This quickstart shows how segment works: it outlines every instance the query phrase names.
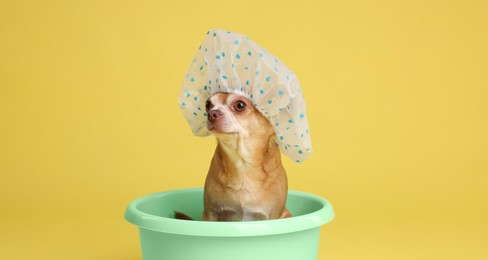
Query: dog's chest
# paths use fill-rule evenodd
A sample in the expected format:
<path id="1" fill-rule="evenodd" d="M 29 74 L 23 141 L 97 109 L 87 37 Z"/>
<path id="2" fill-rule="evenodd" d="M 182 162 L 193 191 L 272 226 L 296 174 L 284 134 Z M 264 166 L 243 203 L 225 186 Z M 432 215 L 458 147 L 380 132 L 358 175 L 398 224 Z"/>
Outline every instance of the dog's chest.
<path id="1" fill-rule="evenodd" d="M 213 213 L 217 216 L 219 221 L 245 221 L 270 219 L 273 205 L 270 205 L 270 200 L 266 197 L 267 192 L 262 182 L 256 180 L 256 179 L 242 174 L 238 177 L 234 177 L 233 179 L 229 179 L 224 182 L 225 188 L 220 191 L 220 196 L 216 196 L 213 198 L 212 209 Z"/>

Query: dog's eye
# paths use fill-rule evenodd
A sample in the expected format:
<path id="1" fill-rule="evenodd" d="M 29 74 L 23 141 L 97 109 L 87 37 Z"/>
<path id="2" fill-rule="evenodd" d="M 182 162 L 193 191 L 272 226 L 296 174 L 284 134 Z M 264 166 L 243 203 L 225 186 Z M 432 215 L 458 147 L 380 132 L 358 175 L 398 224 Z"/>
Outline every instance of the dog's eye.
<path id="1" fill-rule="evenodd" d="M 211 103 L 208 99 L 205 104 L 206 109 L 209 110 L 211 107 Z"/>
<path id="2" fill-rule="evenodd" d="M 235 110 L 239 112 L 245 111 L 244 110 L 246 107 L 246 103 L 242 101 L 237 101 L 235 104 Z"/>

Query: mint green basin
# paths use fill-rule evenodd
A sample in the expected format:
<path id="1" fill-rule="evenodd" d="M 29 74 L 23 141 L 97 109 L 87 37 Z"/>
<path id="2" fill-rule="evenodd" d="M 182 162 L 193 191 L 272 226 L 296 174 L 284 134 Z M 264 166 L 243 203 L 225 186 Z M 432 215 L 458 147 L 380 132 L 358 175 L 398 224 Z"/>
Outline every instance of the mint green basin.
<path id="1" fill-rule="evenodd" d="M 163 192 L 144 196 L 130 203 L 125 213 L 125 219 L 139 228 L 141 246 L 143 260 L 262 260 L 316 260 L 318 253 L 318 245 L 320 234 L 320 227 L 334 218 L 334 212 L 330 203 L 323 198 L 307 193 L 295 191 L 289 191 L 287 201 L 287 207 L 294 217 L 285 219 L 239 222 L 212 222 L 200 221 L 203 210 L 203 188 L 196 188 Z M 174 210 L 184 213 L 197 220 L 191 221 L 174 219 Z"/>

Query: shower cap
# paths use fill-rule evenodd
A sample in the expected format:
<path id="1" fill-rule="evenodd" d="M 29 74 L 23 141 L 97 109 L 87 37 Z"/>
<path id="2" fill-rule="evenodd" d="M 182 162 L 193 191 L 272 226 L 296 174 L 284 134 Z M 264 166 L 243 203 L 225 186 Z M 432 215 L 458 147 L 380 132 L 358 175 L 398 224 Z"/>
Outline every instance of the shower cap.
<path id="1" fill-rule="evenodd" d="M 294 161 L 298 163 L 309 157 L 312 151 L 304 98 L 296 75 L 277 58 L 244 35 L 217 29 L 208 31 L 193 60 L 185 76 L 179 98 L 179 104 L 182 112 L 189 124 L 195 136 L 207 136 L 211 134 L 206 128 L 207 116 L 205 109 L 205 101 L 215 93 L 223 92 L 239 94 L 251 100 L 256 108 L 267 118 L 274 127 L 276 136 L 276 142 L 282 152 Z"/>

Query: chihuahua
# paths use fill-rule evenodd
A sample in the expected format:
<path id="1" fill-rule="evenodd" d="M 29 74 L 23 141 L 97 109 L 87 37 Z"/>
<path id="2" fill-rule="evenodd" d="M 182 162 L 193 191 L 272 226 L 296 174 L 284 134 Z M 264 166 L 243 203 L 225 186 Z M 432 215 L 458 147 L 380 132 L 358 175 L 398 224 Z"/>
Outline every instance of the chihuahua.
<path id="1" fill-rule="evenodd" d="M 288 188 L 286 173 L 281 161 L 281 154 L 276 142 L 276 136 L 272 125 L 253 105 L 250 100 L 238 94 L 224 93 L 217 93 L 206 100 L 207 124 L 207 129 L 216 136 L 218 142 L 205 183 L 204 192 L 204 211 L 202 215 L 202 221 L 246 221 L 284 218 L 292 216 L 285 206 Z M 190 219 L 185 215 L 176 211 L 176 219 Z"/>

